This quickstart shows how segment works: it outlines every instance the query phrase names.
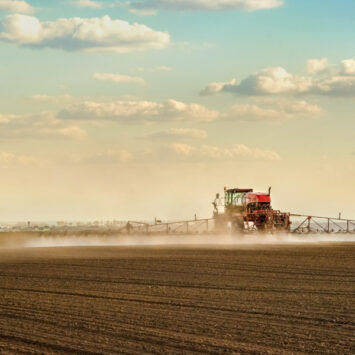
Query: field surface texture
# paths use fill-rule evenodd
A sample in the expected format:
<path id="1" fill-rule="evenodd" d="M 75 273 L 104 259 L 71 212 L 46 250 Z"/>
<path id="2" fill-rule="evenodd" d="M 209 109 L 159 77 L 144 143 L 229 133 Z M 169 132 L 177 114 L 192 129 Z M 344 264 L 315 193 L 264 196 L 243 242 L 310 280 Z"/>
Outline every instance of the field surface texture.
<path id="1" fill-rule="evenodd" d="M 267 354 L 313 353 L 318 354 L 355 354 L 354 295 L 354 267 L 355 243 L 299 246 L 264 246 L 232 248 L 183 248 L 83 247 L 0 250 L 0 354 L 24 353 L 127 354 L 187 354 L 191 353 L 214 354 L 218 353 Z"/>

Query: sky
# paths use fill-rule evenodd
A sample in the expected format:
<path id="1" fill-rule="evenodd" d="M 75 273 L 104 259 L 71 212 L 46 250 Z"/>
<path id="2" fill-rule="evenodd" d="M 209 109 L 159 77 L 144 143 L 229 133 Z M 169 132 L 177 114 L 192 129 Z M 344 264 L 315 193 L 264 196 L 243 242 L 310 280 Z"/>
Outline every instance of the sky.
<path id="1" fill-rule="evenodd" d="M 355 218 L 355 42 L 355 2 L 351 0 L 123 0 L 52 0 L 0 0 L 0 221 L 44 220 L 171 219 L 212 216 L 212 199 L 225 187 L 251 188 L 263 192 L 272 186 L 272 207 L 287 212 L 336 217 L 340 211 L 345 218 Z"/>

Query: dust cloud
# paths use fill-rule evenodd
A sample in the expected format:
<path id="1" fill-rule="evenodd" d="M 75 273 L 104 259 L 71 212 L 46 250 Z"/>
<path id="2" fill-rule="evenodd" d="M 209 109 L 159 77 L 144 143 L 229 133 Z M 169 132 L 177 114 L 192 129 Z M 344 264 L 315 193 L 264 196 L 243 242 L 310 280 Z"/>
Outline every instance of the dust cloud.
<path id="1" fill-rule="evenodd" d="M 26 236 L 25 234 L 18 236 L 11 236 L 11 233 L 7 233 L 6 236 L 0 236 L 0 249 L 33 248 L 78 247 L 88 247 L 93 246 L 98 247 L 102 246 L 141 247 L 159 246 L 206 247 L 231 247 L 261 245 L 304 244 L 330 243 L 345 242 L 355 242 L 355 235 L 343 234 L 308 234 L 304 235 L 290 234 L 264 234 L 230 235 L 181 235 L 129 236 L 117 235 L 119 236 L 78 236 L 74 235 L 70 236 Z"/>

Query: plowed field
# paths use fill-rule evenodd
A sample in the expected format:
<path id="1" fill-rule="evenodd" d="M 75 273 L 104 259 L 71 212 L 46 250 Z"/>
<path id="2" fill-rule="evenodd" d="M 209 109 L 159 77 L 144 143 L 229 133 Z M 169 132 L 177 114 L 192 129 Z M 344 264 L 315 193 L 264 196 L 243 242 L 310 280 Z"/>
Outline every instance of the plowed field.
<path id="1" fill-rule="evenodd" d="M 355 280 L 355 243 L 329 245 L 244 247 L 237 249 L 85 247 L 75 248 L 44 248 L 0 251 L 0 354 L 26 353 L 105 354 L 117 353 L 130 354 L 249 353 L 279 354 L 283 353 L 354 354 L 355 318 L 354 310 Z"/>

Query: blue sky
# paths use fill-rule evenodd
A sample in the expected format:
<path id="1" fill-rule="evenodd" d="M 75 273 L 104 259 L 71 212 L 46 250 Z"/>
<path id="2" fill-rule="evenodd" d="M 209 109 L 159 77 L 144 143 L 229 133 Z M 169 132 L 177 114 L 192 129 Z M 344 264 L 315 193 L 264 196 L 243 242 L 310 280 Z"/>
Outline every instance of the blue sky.
<path id="1" fill-rule="evenodd" d="M 72 219 L 149 217 L 151 213 L 159 213 L 164 217 L 186 217 L 198 211 L 205 215 L 210 213 L 210 198 L 224 186 L 250 186 L 263 191 L 273 184 L 275 192 L 275 208 L 297 212 L 336 215 L 340 210 L 349 217 L 354 217 L 355 144 L 354 139 L 355 78 L 354 21 L 355 2 L 351 1 L 287 0 L 235 0 L 226 11 L 223 0 L 217 2 L 188 0 L 168 4 L 168 0 L 144 1 L 144 7 L 156 13 L 147 15 L 133 13 L 137 7 L 134 3 L 123 5 L 116 1 L 29 1 L 0 0 L 0 163 L 3 173 L 0 191 L 4 197 L 0 210 L 5 219 Z M 219 3 L 222 9 L 205 8 Z M 138 205 L 132 198 L 144 199 Z M 184 9 L 198 6 L 194 11 Z M 116 20 L 129 22 L 124 25 Z"/>

